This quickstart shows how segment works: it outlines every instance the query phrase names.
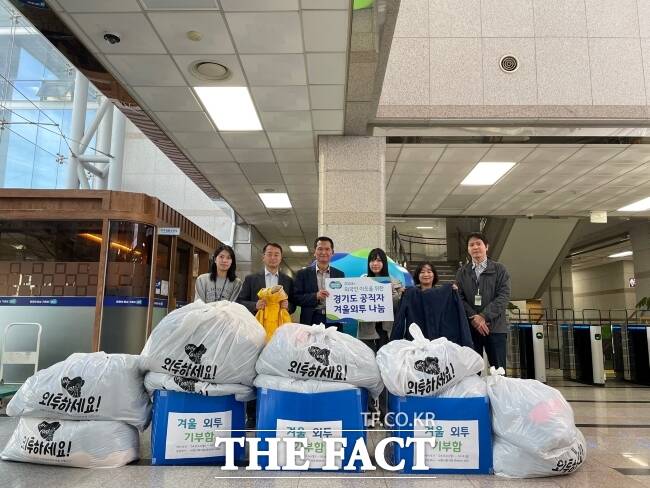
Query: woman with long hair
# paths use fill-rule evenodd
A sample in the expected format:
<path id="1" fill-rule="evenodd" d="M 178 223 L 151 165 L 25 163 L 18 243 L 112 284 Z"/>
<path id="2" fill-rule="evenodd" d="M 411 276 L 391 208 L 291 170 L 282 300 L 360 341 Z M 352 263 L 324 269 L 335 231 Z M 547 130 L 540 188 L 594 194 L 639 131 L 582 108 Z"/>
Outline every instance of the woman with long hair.
<path id="1" fill-rule="evenodd" d="M 392 291 L 393 303 L 393 310 L 396 312 L 403 289 L 401 283 L 397 280 L 390 278 L 388 266 L 388 259 L 384 250 L 380 248 L 375 248 L 370 251 L 368 258 L 367 277 L 376 278 L 386 277 L 390 282 Z M 392 321 L 377 322 L 363 322 L 359 321 L 357 337 L 372 349 L 376 353 L 383 345 L 387 344 L 390 336 L 393 323 Z M 387 400 L 385 389 L 380 396 L 377 403 L 369 399 L 369 408 L 372 413 L 380 415 L 378 425 L 382 425 L 387 408 Z"/>
<path id="2" fill-rule="evenodd" d="M 240 293 L 242 286 L 242 282 L 236 275 L 236 260 L 235 253 L 232 247 L 225 244 L 220 244 L 214 252 L 212 261 L 210 267 L 210 272 L 201 275 L 197 278 L 195 286 L 196 296 L 205 302 L 214 302 L 222 300 L 235 301 Z"/>

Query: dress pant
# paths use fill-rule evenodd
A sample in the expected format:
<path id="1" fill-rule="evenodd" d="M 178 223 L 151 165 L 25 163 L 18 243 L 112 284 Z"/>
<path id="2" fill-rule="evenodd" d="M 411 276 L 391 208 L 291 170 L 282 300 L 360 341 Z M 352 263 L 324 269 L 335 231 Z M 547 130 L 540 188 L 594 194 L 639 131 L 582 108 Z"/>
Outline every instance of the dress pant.
<path id="1" fill-rule="evenodd" d="M 474 350 L 483 357 L 483 350 L 486 352 L 490 366 L 493 366 L 497 368 L 502 367 L 505 371 L 506 367 L 507 347 L 507 333 L 491 333 L 486 336 L 481 335 L 472 327 L 470 326 Z"/>

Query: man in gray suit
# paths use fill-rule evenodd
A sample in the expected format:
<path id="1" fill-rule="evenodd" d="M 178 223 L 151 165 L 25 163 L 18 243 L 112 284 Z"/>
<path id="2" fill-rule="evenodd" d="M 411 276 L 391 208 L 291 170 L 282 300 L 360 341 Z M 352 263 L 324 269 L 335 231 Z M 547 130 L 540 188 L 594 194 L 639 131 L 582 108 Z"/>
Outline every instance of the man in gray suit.
<path id="1" fill-rule="evenodd" d="M 266 305 L 264 300 L 258 299 L 257 294 L 261 288 L 268 288 L 277 285 L 282 285 L 289 298 L 281 303 L 281 307 L 287 309 L 290 315 L 294 312 L 295 306 L 293 303 L 293 279 L 289 276 L 279 271 L 283 252 L 282 248 L 279 244 L 270 242 L 265 245 L 263 249 L 262 260 L 265 267 L 264 271 L 246 276 L 237 300 L 237 302 L 245 306 L 254 314 L 259 310 L 264 309 Z"/>

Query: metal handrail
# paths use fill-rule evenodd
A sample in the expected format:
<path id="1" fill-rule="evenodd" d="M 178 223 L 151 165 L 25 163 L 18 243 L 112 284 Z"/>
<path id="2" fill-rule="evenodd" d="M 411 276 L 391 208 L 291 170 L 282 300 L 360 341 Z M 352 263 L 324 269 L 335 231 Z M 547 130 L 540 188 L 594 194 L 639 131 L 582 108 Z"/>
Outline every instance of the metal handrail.
<path id="1" fill-rule="evenodd" d="M 408 259 L 404 246 L 402 242 L 400 234 L 394 225 L 391 232 L 391 244 L 389 252 L 393 260 L 404 266 L 406 266 Z"/>
<path id="2" fill-rule="evenodd" d="M 412 246 L 414 245 L 441 246 L 446 248 L 448 239 L 444 238 L 416 236 L 400 233 L 394 225 L 391 232 L 391 244 L 389 253 L 393 259 L 405 265 L 408 262 L 412 261 L 413 255 Z"/>

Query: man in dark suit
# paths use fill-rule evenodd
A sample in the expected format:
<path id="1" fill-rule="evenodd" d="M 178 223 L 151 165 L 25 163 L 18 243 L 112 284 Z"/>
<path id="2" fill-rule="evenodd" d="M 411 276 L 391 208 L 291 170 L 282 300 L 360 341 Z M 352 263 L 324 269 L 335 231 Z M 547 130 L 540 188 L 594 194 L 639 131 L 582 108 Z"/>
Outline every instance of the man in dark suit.
<path id="1" fill-rule="evenodd" d="M 287 309 L 290 315 L 295 309 L 295 305 L 292 298 L 294 285 L 291 277 L 279 271 L 283 251 L 281 245 L 271 242 L 265 245 L 263 249 L 262 260 L 265 267 L 264 271 L 246 276 L 239 295 L 236 301 L 245 306 L 254 314 L 259 310 L 264 309 L 266 305 L 264 300 L 258 299 L 257 295 L 260 289 L 267 288 L 277 285 L 282 285 L 289 298 L 281 303 L 281 307 Z"/>
<path id="2" fill-rule="evenodd" d="M 293 302 L 293 291 L 294 285 L 291 277 L 279 271 L 283 252 L 282 248 L 279 244 L 272 242 L 268 242 L 263 249 L 262 260 L 264 264 L 264 271 L 246 276 L 239 295 L 236 301 L 245 306 L 251 313 L 256 314 L 257 311 L 265 308 L 266 304 L 264 300 L 259 299 L 257 295 L 260 289 L 267 288 L 277 285 L 282 285 L 289 298 L 281 303 L 281 307 L 286 308 L 291 315 L 295 310 L 295 305 Z M 247 401 L 246 411 L 247 415 L 246 429 L 252 429 L 255 427 L 256 405 L 256 400 Z"/>
<path id="3" fill-rule="evenodd" d="M 310 325 L 322 323 L 326 325 L 325 308 L 325 302 L 330 293 L 326 290 L 325 283 L 326 278 L 343 278 L 345 273 L 329 265 L 334 252 L 334 244 L 331 238 L 323 236 L 317 238 L 314 244 L 314 256 L 316 260 L 316 266 L 309 266 L 299 271 L 296 275 L 294 286 L 294 301 L 296 305 L 301 307 L 300 320 L 302 324 Z"/>

